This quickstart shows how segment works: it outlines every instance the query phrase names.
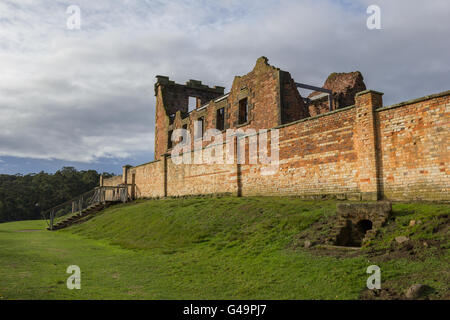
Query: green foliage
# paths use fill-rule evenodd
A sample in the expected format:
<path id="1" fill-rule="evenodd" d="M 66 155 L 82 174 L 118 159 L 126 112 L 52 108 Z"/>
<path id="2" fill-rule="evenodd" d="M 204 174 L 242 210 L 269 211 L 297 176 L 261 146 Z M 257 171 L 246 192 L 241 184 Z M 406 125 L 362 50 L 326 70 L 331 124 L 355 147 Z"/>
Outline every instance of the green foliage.
<path id="1" fill-rule="evenodd" d="M 37 174 L 19 175 L 0 175 L 0 222 L 19 220 L 26 220 L 39 219 L 41 210 L 45 210 L 64 202 L 94 188 L 98 183 L 100 174 L 94 170 L 82 171 L 78 171 L 72 167 L 65 167 L 53 174 L 41 172 Z M 105 174 L 107 177 L 111 174 Z"/>

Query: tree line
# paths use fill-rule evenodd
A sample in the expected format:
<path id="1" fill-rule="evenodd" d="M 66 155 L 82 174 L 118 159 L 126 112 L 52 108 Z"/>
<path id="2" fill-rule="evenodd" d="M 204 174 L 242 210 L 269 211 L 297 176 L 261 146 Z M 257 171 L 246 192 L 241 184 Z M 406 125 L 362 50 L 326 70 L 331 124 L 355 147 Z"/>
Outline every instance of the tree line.
<path id="1" fill-rule="evenodd" d="M 23 220 L 29 220 L 40 219 L 41 215 L 41 211 L 45 211 L 57 205 L 67 201 L 96 187 L 99 183 L 100 173 L 94 170 L 78 171 L 72 167 L 64 167 L 53 174 L 42 172 L 35 174 L 31 174 L 23 175 L 19 174 L 13 175 L 0 174 L 0 222 Z M 105 179 L 114 175 L 107 173 L 103 173 Z"/>

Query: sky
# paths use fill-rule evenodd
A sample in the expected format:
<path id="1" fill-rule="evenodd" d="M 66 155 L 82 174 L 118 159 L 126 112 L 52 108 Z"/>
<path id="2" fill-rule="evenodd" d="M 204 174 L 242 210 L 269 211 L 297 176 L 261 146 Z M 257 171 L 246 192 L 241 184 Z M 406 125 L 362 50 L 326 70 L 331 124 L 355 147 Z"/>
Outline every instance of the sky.
<path id="1" fill-rule="evenodd" d="M 155 99 L 153 87 L 156 75 L 166 75 L 180 84 L 195 78 L 210 86 L 225 86 L 228 91 L 234 77 L 250 72 L 259 56 L 267 56 L 271 64 L 290 72 L 296 81 L 321 86 L 330 72 L 362 71 L 367 88 L 383 92 L 384 106 L 450 89 L 450 0 L 421 1 L 403 0 L 368 1 L 322 0 L 224 0 L 220 1 L 104 0 L 0 0 L 0 174 L 53 172 L 64 166 L 73 166 L 81 170 L 94 169 L 101 172 L 120 173 L 124 164 L 139 165 L 153 160 Z M 366 22 L 369 16 L 367 9 L 371 4 L 380 7 L 381 29 L 368 29 Z M 80 8 L 80 29 L 68 28 L 67 21 L 73 17 L 73 11 L 66 12 L 71 4 Z"/>

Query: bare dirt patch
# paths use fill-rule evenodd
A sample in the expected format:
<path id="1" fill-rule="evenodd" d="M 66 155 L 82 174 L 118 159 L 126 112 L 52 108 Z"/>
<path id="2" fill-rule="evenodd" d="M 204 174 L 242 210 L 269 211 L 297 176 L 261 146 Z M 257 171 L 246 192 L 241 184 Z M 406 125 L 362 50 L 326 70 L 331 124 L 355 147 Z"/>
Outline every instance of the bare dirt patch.
<path id="1" fill-rule="evenodd" d="M 391 288 L 381 288 L 383 289 L 378 289 L 372 290 L 366 289 L 360 293 L 360 299 L 365 300 L 404 300 L 405 298 L 402 294 L 398 292 Z"/>
<path id="2" fill-rule="evenodd" d="M 391 242 L 390 247 L 386 249 L 382 250 L 370 249 L 367 252 L 367 256 L 371 258 L 375 262 L 384 262 L 389 261 L 395 259 L 399 259 L 403 258 L 408 259 L 414 261 L 422 261 L 426 259 L 431 255 L 437 256 L 441 256 L 445 253 L 445 249 L 441 247 L 444 241 L 429 239 L 425 240 L 409 240 L 406 242 L 400 244 L 395 242 Z"/>
<path id="3" fill-rule="evenodd" d="M 369 245 L 362 248 L 362 250 L 355 250 L 351 247 L 329 245 L 331 239 L 330 233 L 337 221 L 337 217 L 333 216 L 319 221 L 310 226 L 308 229 L 294 236 L 290 248 L 294 250 L 300 248 L 304 248 L 315 254 L 343 258 L 354 257 L 363 254 L 375 262 L 383 262 L 395 259 L 400 259 L 405 258 L 414 261 L 422 261 L 431 256 L 443 256 L 448 250 L 447 246 L 450 227 L 450 220 L 448 214 L 443 214 L 422 223 L 416 234 L 411 234 L 412 239 L 399 243 L 393 240 L 384 247 Z M 384 234 L 397 234 L 399 227 L 398 222 L 394 218 L 389 220 L 387 224 L 383 226 Z M 383 235 L 377 234 L 373 240 L 377 242 L 383 241 Z"/>

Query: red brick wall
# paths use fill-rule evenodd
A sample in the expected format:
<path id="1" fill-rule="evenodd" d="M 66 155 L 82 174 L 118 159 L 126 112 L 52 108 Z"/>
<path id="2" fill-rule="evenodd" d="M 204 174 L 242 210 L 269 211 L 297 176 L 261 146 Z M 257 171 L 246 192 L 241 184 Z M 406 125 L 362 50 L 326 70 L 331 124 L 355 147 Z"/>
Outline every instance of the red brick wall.
<path id="1" fill-rule="evenodd" d="M 429 99 L 419 100 L 381 109 L 375 114 L 378 126 L 380 169 L 380 189 L 386 198 L 396 200 L 412 199 L 417 200 L 450 200 L 450 181 L 449 177 L 450 171 L 450 93 L 448 90 L 446 95 Z"/>
<path id="2" fill-rule="evenodd" d="M 132 172 L 136 174 L 136 184 L 139 197 L 183 196 L 188 195 L 225 193 L 248 195 L 294 195 L 317 198 L 330 197 L 357 200 L 384 198 L 394 200 L 450 200 L 449 164 L 450 160 L 449 140 L 450 124 L 450 91 L 389 107 L 382 108 L 381 93 L 368 90 L 357 94 L 356 105 L 292 123 L 278 126 L 280 142 L 279 146 L 280 166 L 275 175 L 261 175 L 262 164 L 218 164 L 206 165 L 187 164 L 175 165 L 170 157 L 129 169 L 128 180 L 130 184 Z M 118 185 L 122 180 L 120 176 L 105 180 L 104 185 Z"/>
<path id="3" fill-rule="evenodd" d="M 180 111 L 176 115 L 172 126 L 166 116 L 165 108 L 174 109 L 167 101 L 175 101 L 180 105 L 184 103 L 181 99 L 174 99 L 173 96 L 181 96 L 168 91 L 163 91 L 164 86 L 158 85 L 156 90 L 157 100 L 157 109 L 155 139 L 156 143 L 155 154 L 156 160 L 167 151 L 167 143 L 168 131 L 181 128 L 186 123 L 192 138 L 194 137 L 194 123 L 200 116 L 205 118 L 205 129 L 216 129 L 216 110 L 223 107 L 225 111 L 225 129 L 238 128 L 245 130 L 250 128 L 255 129 L 268 129 L 276 126 L 284 122 L 290 122 L 308 117 L 309 113 L 289 73 L 270 65 L 266 57 L 261 57 L 257 61 L 252 71 L 243 76 L 235 77 L 230 91 L 227 97 L 218 102 L 212 101 L 204 108 L 193 110 L 186 118 Z M 246 98 L 248 103 L 248 121 L 243 124 L 239 124 L 239 101 Z M 184 86 L 173 84 L 170 90 Z M 190 143 L 194 144 L 194 138 Z"/>
<path id="4" fill-rule="evenodd" d="M 262 128 L 271 128 L 280 124 L 281 119 L 280 108 L 280 96 L 279 73 L 279 69 L 269 65 L 266 58 L 262 57 L 257 60 L 253 70 L 245 76 L 239 77 L 235 77 L 228 99 L 230 106 L 227 110 L 227 118 L 228 128 L 236 128 L 236 127 L 257 129 Z M 239 109 L 239 101 L 244 98 L 247 98 L 249 107 L 248 118 L 248 123 L 245 125 L 240 125 L 238 121 Z"/>
<path id="5" fill-rule="evenodd" d="M 358 159 L 356 164 L 357 180 L 359 188 L 362 194 L 363 200 L 377 200 L 380 196 L 378 188 L 378 167 L 376 155 L 376 140 L 375 119 L 374 110 L 382 106 L 382 93 L 368 90 L 357 94 L 356 98 L 354 134 L 355 132 L 355 149 Z"/>
<path id="6" fill-rule="evenodd" d="M 281 124 L 283 124 L 295 121 L 306 118 L 310 117 L 309 111 L 300 94 L 290 73 L 284 71 L 280 71 L 281 97 Z"/>
<path id="7" fill-rule="evenodd" d="M 242 195 L 264 194 L 271 195 L 292 195 L 319 196 L 327 194 L 340 195 L 351 197 L 353 192 L 359 192 L 355 169 L 357 161 L 357 156 L 354 146 L 355 109 L 352 108 L 302 121 L 281 127 L 279 133 L 280 145 L 279 152 L 280 162 L 279 171 L 274 175 L 261 175 L 261 165 L 242 165 Z"/>
<path id="8" fill-rule="evenodd" d="M 200 81 L 190 80 L 184 85 L 178 84 L 166 77 L 162 76 L 157 76 L 157 81 L 155 85 L 156 106 L 155 125 L 155 158 L 156 160 L 167 151 L 168 141 L 168 134 L 170 122 L 169 116 L 178 113 L 178 118 L 185 118 L 188 112 L 188 101 L 189 97 L 193 97 L 197 98 L 197 107 L 207 103 L 211 100 L 223 95 L 225 88 L 216 86 L 212 88 L 202 84 Z"/>

